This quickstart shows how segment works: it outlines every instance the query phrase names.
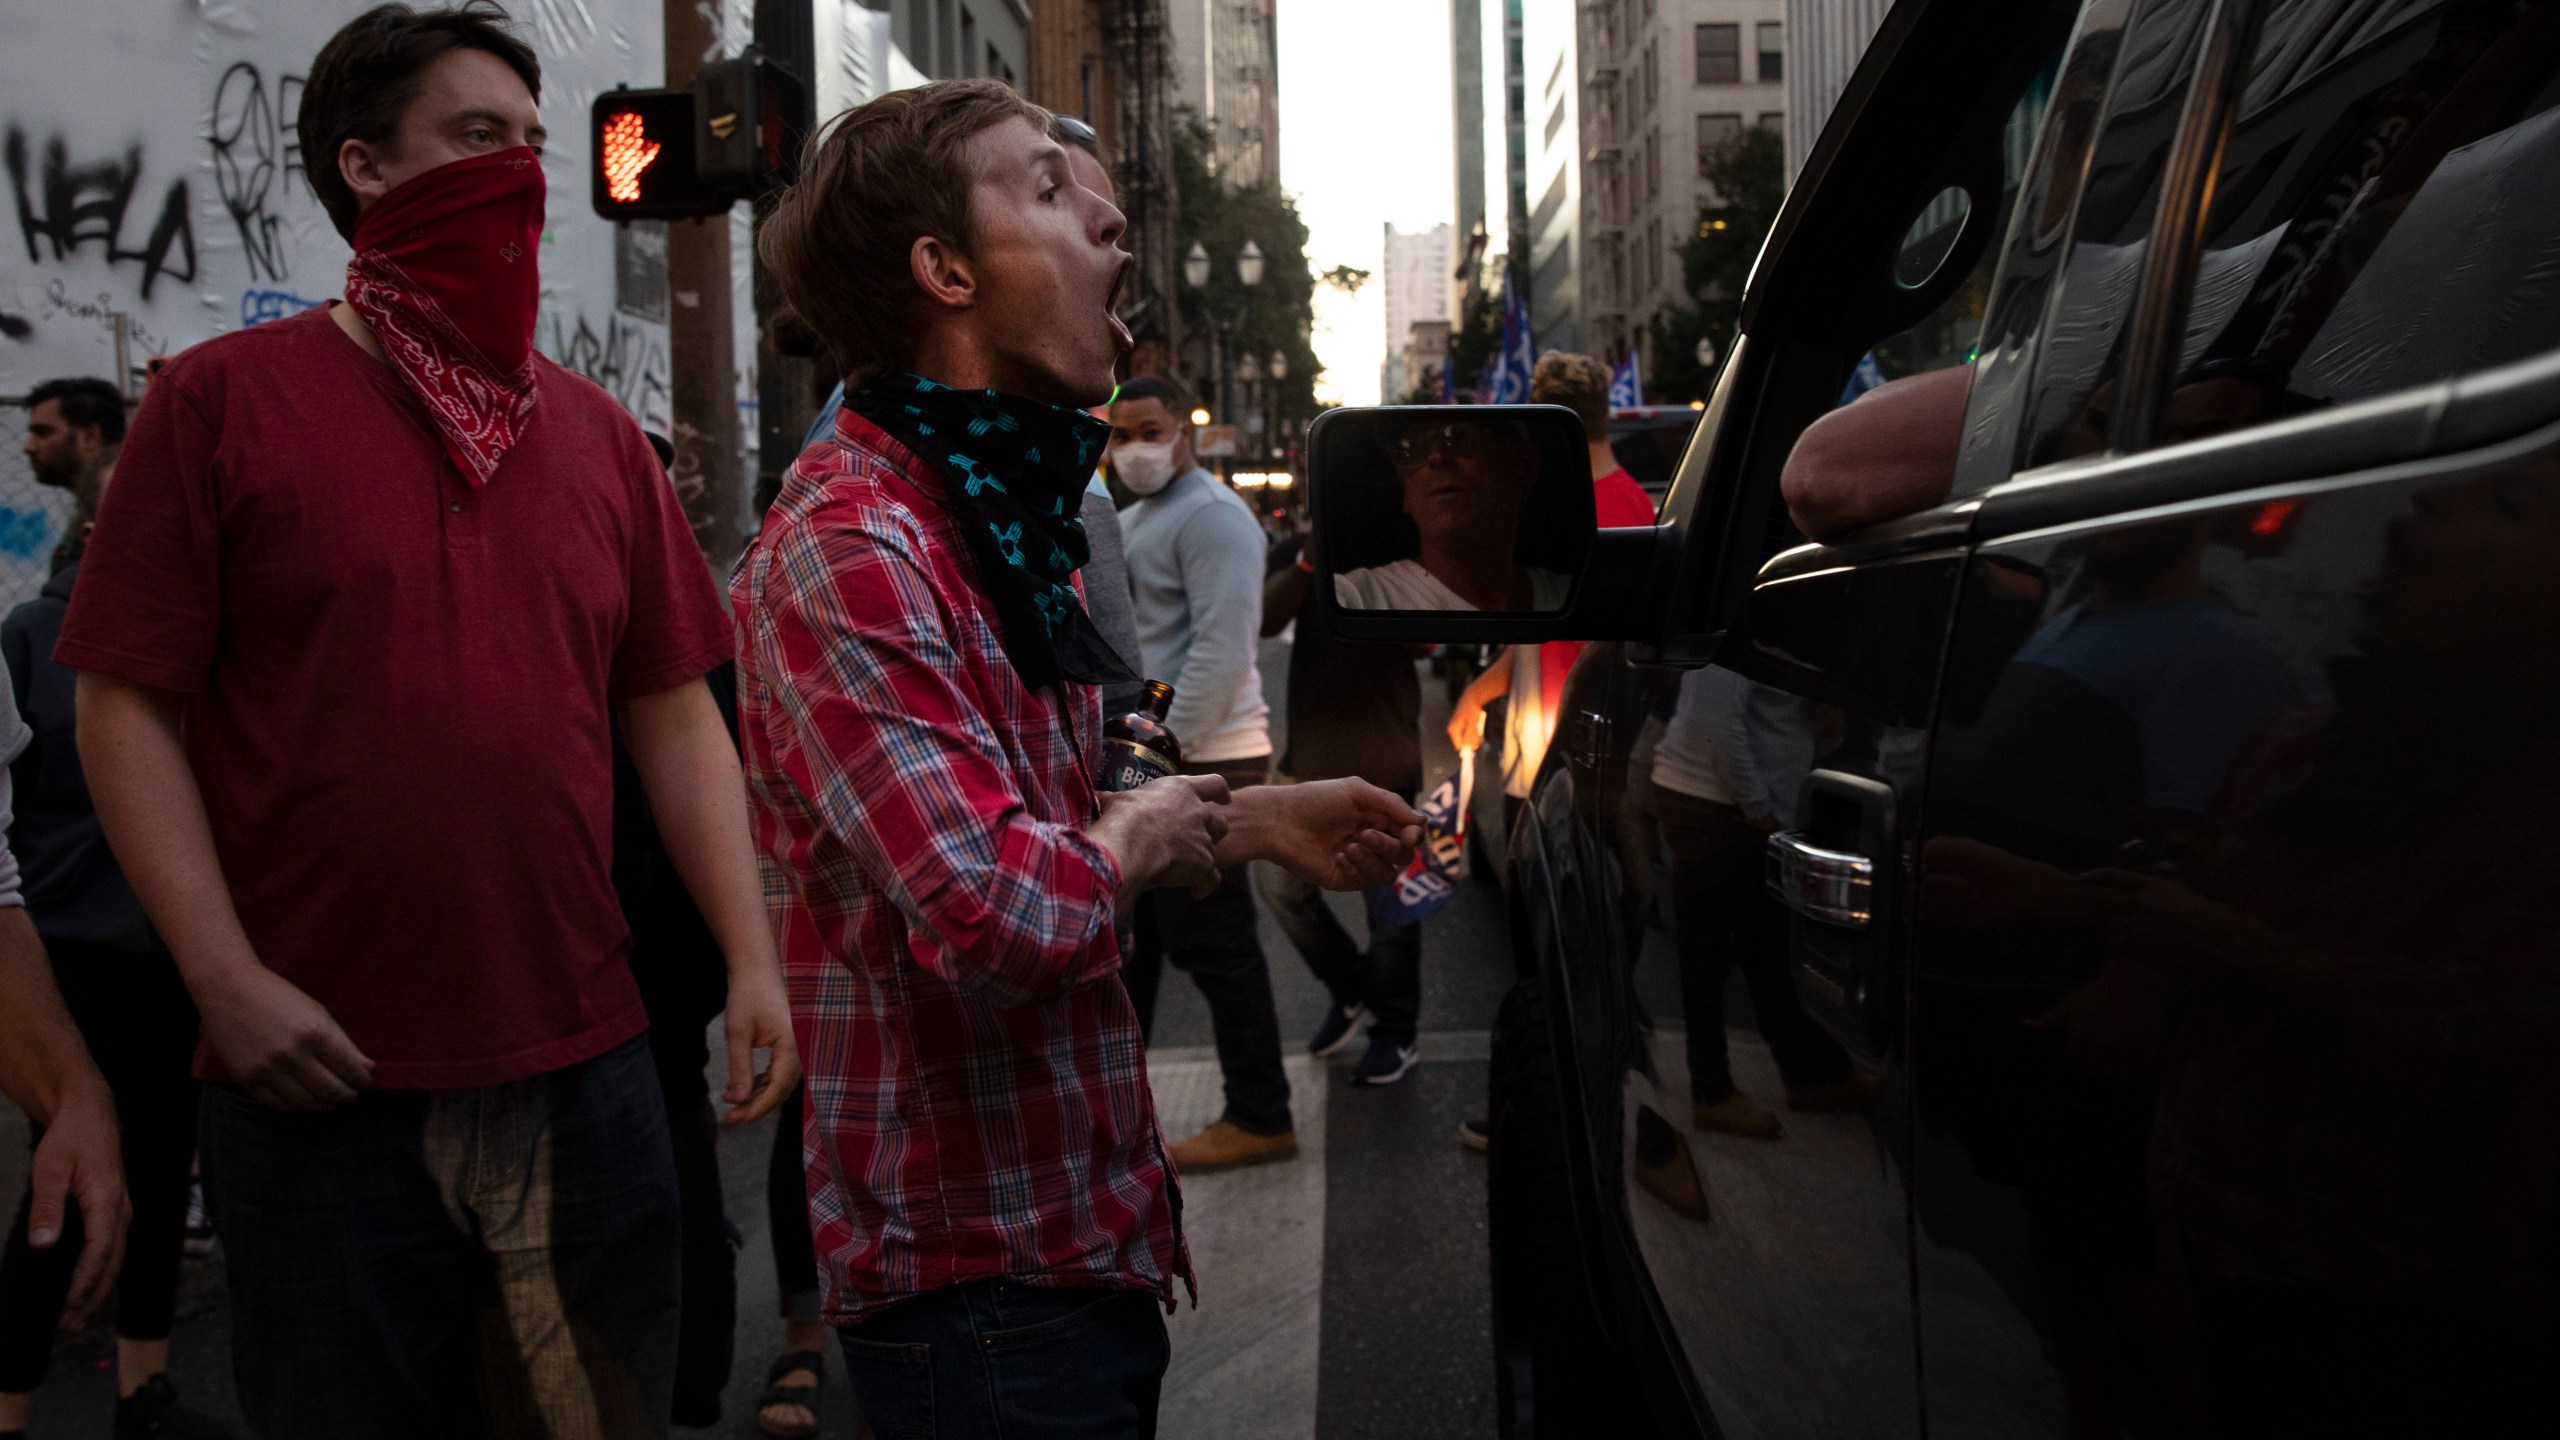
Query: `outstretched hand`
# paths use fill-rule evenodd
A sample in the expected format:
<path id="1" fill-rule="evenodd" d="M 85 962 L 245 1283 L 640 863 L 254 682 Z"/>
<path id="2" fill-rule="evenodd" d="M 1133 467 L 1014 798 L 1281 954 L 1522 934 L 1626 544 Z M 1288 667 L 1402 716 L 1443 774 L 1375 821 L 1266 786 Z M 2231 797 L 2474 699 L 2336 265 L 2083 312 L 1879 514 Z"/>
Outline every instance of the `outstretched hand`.
<path id="1" fill-rule="evenodd" d="M 1327 890 L 1356 890 L 1390 883 L 1421 839 L 1422 817 L 1411 805 L 1392 793 L 1358 779 L 1346 779 L 1251 787 L 1234 792 L 1230 808 L 1231 827 L 1217 850 L 1221 867 L 1259 858 L 1278 864 L 1297 877 Z"/>

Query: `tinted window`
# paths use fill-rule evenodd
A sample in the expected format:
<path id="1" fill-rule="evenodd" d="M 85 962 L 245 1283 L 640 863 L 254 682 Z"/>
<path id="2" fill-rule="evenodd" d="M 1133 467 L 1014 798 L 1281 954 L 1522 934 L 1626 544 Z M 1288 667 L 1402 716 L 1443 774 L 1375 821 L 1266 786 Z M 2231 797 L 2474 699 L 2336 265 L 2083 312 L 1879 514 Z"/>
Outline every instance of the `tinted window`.
<path id="1" fill-rule="evenodd" d="M 2560 16 L 2551 5 L 2294 0 L 2273 5 L 2256 38 L 2247 84 L 2220 166 L 2163 439 L 2193 438 L 2430 382 L 2522 358 L 2560 342 L 2560 86 Z"/>
<path id="2" fill-rule="evenodd" d="M 2102 448 L 2110 399 L 2126 349 L 2124 329 L 2144 270 L 2161 181 L 2190 91 L 2207 0 L 2154 0 L 2141 6 L 2110 44 L 2093 44 L 2087 59 L 2111 65 L 2113 76 L 2086 160 L 2058 290 L 2047 305 L 2029 415 L 2024 464 L 2035 465 Z"/>

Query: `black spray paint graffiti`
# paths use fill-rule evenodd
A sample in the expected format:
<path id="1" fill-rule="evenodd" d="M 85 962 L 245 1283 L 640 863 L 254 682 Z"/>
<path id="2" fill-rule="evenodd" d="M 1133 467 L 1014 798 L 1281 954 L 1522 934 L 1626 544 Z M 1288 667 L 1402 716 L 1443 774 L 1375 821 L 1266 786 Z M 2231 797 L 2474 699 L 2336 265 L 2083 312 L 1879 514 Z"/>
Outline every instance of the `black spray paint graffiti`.
<path id="1" fill-rule="evenodd" d="M 581 312 L 572 327 L 559 315 L 546 316 L 553 344 L 543 347 L 563 365 L 598 383 L 646 428 L 667 434 L 671 415 L 671 376 L 666 348 L 649 330 L 611 315 L 601 339 Z"/>
<path id="2" fill-rule="evenodd" d="M 269 209 L 270 199 L 281 199 L 288 184 L 298 181 L 309 192 L 296 124 L 304 76 L 280 74 L 272 95 L 257 65 L 242 60 L 226 69 L 215 92 L 208 130 L 216 182 L 223 204 L 238 228 L 252 281 L 288 279 L 282 219 Z"/>
<path id="3" fill-rule="evenodd" d="M 142 150 L 137 143 L 121 159 L 71 165 L 65 141 L 59 134 L 46 142 L 36 193 L 31 198 L 28 144 L 23 130 L 13 122 L 5 135 L 5 162 L 12 179 L 17 218 L 31 263 L 48 259 L 38 241 L 47 243 L 52 260 L 60 261 L 90 242 L 101 246 L 109 263 L 138 262 L 143 266 L 140 296 L 147 301 L 163 273 L 191 283 L 197 272 L 196 248 L 191 226 L 188 183 L 182 178 L 171 182 L 147 240 L 138 250 L 125 247 L 126 216 L 141 178 Z M 170 264 L 173 249 L 181 253 L 183 269 Z"/>

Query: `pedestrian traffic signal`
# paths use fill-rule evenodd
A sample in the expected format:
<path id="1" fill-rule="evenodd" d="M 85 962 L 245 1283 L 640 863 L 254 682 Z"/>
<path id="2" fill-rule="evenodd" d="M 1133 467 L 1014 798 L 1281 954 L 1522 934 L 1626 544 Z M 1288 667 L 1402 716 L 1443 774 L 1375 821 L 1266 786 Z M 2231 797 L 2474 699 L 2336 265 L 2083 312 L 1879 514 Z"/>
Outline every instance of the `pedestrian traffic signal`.
<path id="1" fill-rule="evenodd" d="M 692 89 L 623 90 L 601 95 L 592 106 L 592 205 L 598 216 L 613 220 L 686 218 L 724 213 L 734 199 L 704 182 L 697 171 L 695 134 L 696 98 Z"/>
<path id="2" fill-rule="evenodd" d="M 751 48 L 736 59 L 702 64 L 696 76 L 697 168 L 705 182 L 726 193 L 748 198 L 788 186 L 796 177 L 801 144 L 811 125 L 806 91 L 795 76 Z"/>
<path id="3" fill-rule="evenodd" d="M 612 220 L 702 217 L 724 213 L 738 199 L 752 199 L 788 185 L 795 178 L 801 144 L 811 125 L 806 87 L 792 74 L 750 48 L 735 59 L 703 63 L 691 89 L 614 90 L 597 98 L 591 111 L 592 205 L 598 216 Z"/>

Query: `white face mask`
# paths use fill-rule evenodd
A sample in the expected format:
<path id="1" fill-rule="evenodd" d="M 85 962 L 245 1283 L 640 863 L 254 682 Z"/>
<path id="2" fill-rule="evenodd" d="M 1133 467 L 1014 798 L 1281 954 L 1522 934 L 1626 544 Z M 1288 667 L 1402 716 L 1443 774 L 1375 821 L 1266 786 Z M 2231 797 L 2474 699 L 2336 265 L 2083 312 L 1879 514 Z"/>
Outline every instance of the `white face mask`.
<path id="1" fill-rule="evenodd" d="M 1147 497 L 1159 493 L 1175 478 L 1174 441 L 1152 444 L 1126 442 L 1110 451 L 1112 472 L 1119 482 L 1136 495 Z"/>

